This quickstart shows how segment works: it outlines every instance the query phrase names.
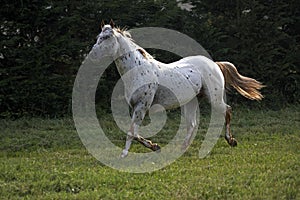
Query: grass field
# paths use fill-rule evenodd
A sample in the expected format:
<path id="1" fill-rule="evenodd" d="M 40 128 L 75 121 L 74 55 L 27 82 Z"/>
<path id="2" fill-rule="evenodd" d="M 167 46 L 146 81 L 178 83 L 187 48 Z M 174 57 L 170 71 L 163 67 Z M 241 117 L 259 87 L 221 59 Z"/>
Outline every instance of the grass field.
<path id="1" fill-rule="evenodd" d="M 205 124 L 209 121 L 209 116 L 202 116 L 200 132 L 186 153 L 172 164 L 158 171 L 144 174 L 132 174 L 118 171 L 105 166 L 89 154 L 81 143 L 74 127 L 72 119 L 37 119 L 1 120 L 0 144 L 0 199 L 300 199 L 300 108 L 296 106 L 277 111 L 251 110 L 235 107 L 232 125 L 232 129 L 239 143 L 236 148 L 229 147 L 223 138 L 220 138 L 210 155 L 204 159 L 198 159 L 198 153 L 202 138 L 201 133 L 205 133 Z M 109 116 L 101 116 L 101 123 L 115 143 L 122 147 L 125 137 L 117 128 Z M 164 143 L 168 140 L 168 136 L 173 134 L 176 122 L 177 114 L 172 112 L 170 119 L 160 138 L 156 136 L 155 142 Z M 146 151 L 139 143 L 133 143 L 133 151 Z"/>

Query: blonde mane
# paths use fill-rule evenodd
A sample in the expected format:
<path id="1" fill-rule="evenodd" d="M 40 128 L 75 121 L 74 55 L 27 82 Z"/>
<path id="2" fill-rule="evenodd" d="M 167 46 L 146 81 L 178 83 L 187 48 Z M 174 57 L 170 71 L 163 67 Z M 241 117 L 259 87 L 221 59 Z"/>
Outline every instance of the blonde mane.
<path id="1" fill-rule="evenodd" d="M 130 41 L 134 42 L 134 40 L 132 38 L 131 34 L 128 32 L 126 27 L 123 28 L 117 27 L 115 28 L 114 29 L 114 30 L 121 34 L 123 36 L 129 39 L 130 39 Z M 143 55 L 143 57 L 149 60 L 150 59 L 154 59 L 146 50 L 140 47 L 141 48 L 136 49 Z"/>
<path id="2" fill-rule="evenodd" d="M 127 30 L 127 28 L 123 28 L 117 27 L 115 28 L 114 28 L 117 32 L 121 34 L 121 35 L 126 37 L 132 39 L 131 35 Z"/>

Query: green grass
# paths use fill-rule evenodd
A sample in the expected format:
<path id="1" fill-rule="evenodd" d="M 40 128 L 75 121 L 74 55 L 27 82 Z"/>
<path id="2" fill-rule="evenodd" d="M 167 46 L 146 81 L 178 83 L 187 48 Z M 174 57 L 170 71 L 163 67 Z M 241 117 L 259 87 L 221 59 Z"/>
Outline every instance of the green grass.
<path id="1" fill-rule="evenodd" d="M 198 154 L 202 136 L 210 116 L 202 116 L 200 132 L 187 152 L 172 164 L 158 171 L 142 174 L 132 174 L 117 171 L 103 165 L 88 153 L 82 144 L 75 130 L 72 119 L 22 119 L 14 121 L 8 120 L 0 120 L 0 199 L 300 199 L 300 110 L 297 106 L 277 111 L 251 110 L 235 108 L 232 124 L 233 132 L 239 143 L 236 148 L 229 147 L 223 138 L 220 138 L 210 155 L 204 159 L 199 159 Z M 110 116 L 101 116 L 101 124 L 110 135 L 111 139 L 120 147 L 124 144 L 124 135 L 117 129 Z M 161 138 L 155 136 L 155 142 L 166 143 L 176 128 L 178 116 L 174 113 L 170 113 L 169 121 L 161 134 Z M 133 151 L 148 151 L 135 142 L 132 147 Z"/>

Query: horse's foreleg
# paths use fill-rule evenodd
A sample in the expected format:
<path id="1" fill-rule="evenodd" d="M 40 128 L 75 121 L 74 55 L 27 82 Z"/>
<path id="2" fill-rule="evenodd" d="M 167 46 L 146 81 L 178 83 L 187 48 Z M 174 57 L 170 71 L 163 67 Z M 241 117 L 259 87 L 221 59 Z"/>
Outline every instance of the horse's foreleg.
<path id="1" fill-rule="evenodd" d="M 159 151 L 160 149 L 160 147 L 155 143 L 151 143 L 153 142 L 144 138 L 138 134 L 138 129 L 137 131 L 138 126 L 136 126 L 136 128 L 134 130 L 134 139 L 146 147 L 149 148 L 154 151 Z M 149 109 L 145 107 L 143 103 L 142 106 L 136 106 L 135 113 L 134 111 L 133 118 L 138 125 L 141 125 L 142 121 L 144 118 L 146 113 L 146 109 Z"/>
<path id="2" fill-rule="evenodd" d="M 121 156 L 122 158 L 127 156 L 130 147 L 133 139 L 137 139 L 135 138 L 139 137 L 138 132 L 138 128 L 141 124 L 146 112 L 146 110 L 145 106 L 141 103 L 138 103 L 134 108 L 132 116 L 132 120 L 129 132 L 127 134 L 125 146 L 124 150 L 122 152 Z"/>
<path id="3" fill-rule="evenodd" d="M 233 147 L 237 145 L 237 141 L 235 139 L 232 135 L 230 129 L 230 123 L 232 115 L 232 111 L 231 107 L 227 105 L 226 109 L 225 120 L 226 129 L 225 132 L 225 138 L 227 141 L 229 145 L 233 146 Z"/>
<path id="4" fill-rule="evenodd" d="M 159 152 L 160 150 L 160 146 L 158 144 L 154 143 L 152 143 L 152 141 L 146 139 L 138 135 L 135 137 L 133 138 L 138 141 L 140 143 L 146 147 L 152 149 L 150 150 L 155 151 Z"/>
<path id="5" fill-rule="evenodd" d="M 154 151 L 158 151 L 161 149 L 160 148 L 156 143 L 152 143 L 151 141 L 146 139 L 142 137 L 138 134 L 138 129 L 142 122 L 145 116 L 146 110 L 147 109 L 144 105 L 144 103 L 143 103 L 136 105 L 132 116 L 132 123 L 129 131 L 127 135 L 125 147 L 123 151 L 122 152 L 121 157 L 126 157 L 128 154 L 129 149 L 131 145 L 133 139 L 137 140 L 138 142 L 142 144 L 146 147 L 149 148 Z"/>
<path id="6" fill-rule="evenodd" d="M 133 139 L 137 141 L 146 147 L 149 148 L 154 151 L 158 151 L 160 150 L 160 146 L 158 144 L 154 143 L 151 143 L 153 142 L 142 137 L 138 134 L 138 125 L 137 125 L 134 123 L 132 123 L 131 127 L 128 133 L 127 134 L 125 146 L 124 150 L 122 152 L 121 157 L 123 158 L 127 156 Z"/>
<path id="7" fill-rule="evenodd" d="M 123 158 L 127 156 L 128 154 L 129 149 L 131 145 L 132 141 L 134 138 L 134 123 L 132 123 L 129 131 L 127 134 L 125 146 L 124 150 L 122 152 L 121 157 Z"/>

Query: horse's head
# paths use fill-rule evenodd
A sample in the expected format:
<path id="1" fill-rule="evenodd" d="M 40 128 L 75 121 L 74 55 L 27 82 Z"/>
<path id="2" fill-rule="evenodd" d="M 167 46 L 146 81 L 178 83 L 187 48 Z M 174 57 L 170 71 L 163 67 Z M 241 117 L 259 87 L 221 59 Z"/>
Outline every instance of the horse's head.
<path id="1" fill-rule="evenodd" d="M 102 21 L 101 26 L 102 31 L 101 32 L 97 37 L 97 43 L 95 44 L 101 45 L 99 44 L 104 43 L 104 45 L 107 43 L 111 42 L 110 38 L 111 39 L 112 39 L 114 35 L 114 25 L 113 21 L 109 22 L 111 23 L 106 25 L 105 26 L 104 21 Z"/>
<path id="2" fill-rule="evenodd" d="M 101 29 L 102 29 L 101 33 L 97 36 L 97 40 L 93 48 L 94 53 L 96 53 L 97 58 L 105 57 L 106 56 L 117 57 L 117 55 L 116 55 L 120 46 L 117 39 L 119 35 L 119 33 L 115 30 L 113 21 L 111 20 L 110 24 L 106 24 L 106 26 L 102 20 Z"/>

